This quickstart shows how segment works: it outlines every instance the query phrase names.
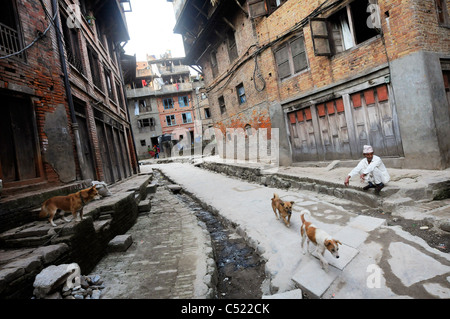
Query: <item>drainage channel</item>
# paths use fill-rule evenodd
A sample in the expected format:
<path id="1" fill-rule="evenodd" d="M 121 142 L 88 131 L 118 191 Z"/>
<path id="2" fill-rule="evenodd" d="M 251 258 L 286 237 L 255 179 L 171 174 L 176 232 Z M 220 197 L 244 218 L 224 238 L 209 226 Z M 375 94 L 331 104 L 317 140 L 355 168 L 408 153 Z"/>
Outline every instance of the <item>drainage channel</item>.
<path id="1" fill-rule="evenodd" d="M 182 192 L 175 195 L 183 201 L 189 209 L 193 211 L 199 220 L 206 224 L 212 240 L 213 249 L 218 273 L 218 281 L 216 289 L 216 299 L 259 299 L 262 295 L 261 286 L 265 278 L 265 263 L 259 256 L 252 247 L 248 246 L 242 236 L 238 235 L 232 226 L 221 220 L 219 216 L 203 206 L 196 198 L 185 192 Z M 154 174 L 159 175 L 158 179 L 159 183 L 169 184 L 173 182 L 159 171 L 154 170 Z"/>

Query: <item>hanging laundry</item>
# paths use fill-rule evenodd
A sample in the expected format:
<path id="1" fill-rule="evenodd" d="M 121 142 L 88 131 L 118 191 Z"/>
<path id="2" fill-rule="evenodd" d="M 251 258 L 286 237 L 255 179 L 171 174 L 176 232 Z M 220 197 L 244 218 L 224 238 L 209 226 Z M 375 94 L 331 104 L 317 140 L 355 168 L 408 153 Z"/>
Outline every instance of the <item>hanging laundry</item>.
<path id="1" fill-rule="evenodd" d="M 135 115 L 139 115 L 139 104 L 137 100 L 135 102 Z"/>
<path id="2" fill-rule="evenodd" d="M 147 83 L 145 79 L 143 79 L 142 82 L 143 87 L 146 87 L 147 85 Z"/>

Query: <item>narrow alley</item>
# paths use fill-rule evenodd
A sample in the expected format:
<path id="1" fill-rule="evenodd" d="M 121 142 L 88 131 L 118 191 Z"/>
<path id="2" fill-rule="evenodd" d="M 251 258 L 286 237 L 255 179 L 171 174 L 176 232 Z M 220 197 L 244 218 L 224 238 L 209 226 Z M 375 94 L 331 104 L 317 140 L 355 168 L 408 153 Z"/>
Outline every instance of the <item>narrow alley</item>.
<path id="1" fill-rule="evenodd" d="M 450 298 L 450 259 L 449 255 L 429 246 L 425 241 L 396 226 L 390 226 L 380 212 L 377 218 L 364 213 L 377 211 L 364 205 L 320 193 L 292 188 L 284 189 L 269 187 L 248 182 L 199 168 L 187 163 L 168 163 L 170 164 L 141 165 L 142 171 L 154 170 L 159 171 L 180 187 L 182 191 L 213 211 L 229 224 L 259 256 L 265 264 L 266 279 L 261 282 L 261 298 L 273 298 L 291 293 L 297 297 L 312 298 L 358 298 Z M 321 268 L 319 260 L 308 254 L 303 256 L 301 249 L 300 224 L 299 212 L 305 208 L 311 211 L 313 222 L 342 242 L 339 259 L 333 259 L 328 253 L 324 256 L 330 264 L 330 269 L 327 273 Z M 117 287 L 115 281 L 120 280 L 124 286 L 126 282 L 134 288 L 111 289 L 111 296 L 121 297 L 121 291 L 132 291 L 141 285 L 144 290 L 152 289 L 136 272 L 129 272 L 127 268 L 119 269 L 125 262 L 137 264 L 146 276 L 152 272 L 144 270 L 144 264 L 135 260 L 146 256 L 133 249 L 122 256 L 116 254 L 105 258 L 94 271 L 112 272 L 111 287 Z M 164 221 L 174 226 L 180 222 L 170 211 L 183 210 L 184 204 L 171 198 L 166 190 L 161 190 L 168 199 L 162 200 L 160 194 L 152 206 L 155 212 L 143 218 L 147 219 L 164 218 L 158 212 L 164 211 L 173 221 Z M 275 218 L 269 202 L 274 193 L 278 193 L 283 200 L 295 201 L 290 229 Z M 143 226 L 134 226 L 128 233 L 137 237 L 133 245 L 140 247 L 146 239 L 141 237 L 139 229 Z M 188 213 L 178 213 L 188 224 L 194 213 L 187 219 Z M 160 283 L 153 288 L 163 289 Z M 150 227 L 144 230 L 150 235 Z M 153 225 L 160 224 L 153 219 Z M 175 289 L 171 296 L 176 297 Z M 428 272 L 423 273 L 424 266 Z"/>

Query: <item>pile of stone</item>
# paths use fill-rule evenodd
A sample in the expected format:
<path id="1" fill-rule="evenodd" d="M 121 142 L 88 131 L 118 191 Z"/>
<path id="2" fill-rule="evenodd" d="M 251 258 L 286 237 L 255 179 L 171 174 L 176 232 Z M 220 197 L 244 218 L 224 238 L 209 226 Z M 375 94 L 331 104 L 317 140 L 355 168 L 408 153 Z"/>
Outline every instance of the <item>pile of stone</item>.
<path id="1" fill-rule="evenodd" d="M 71 264 L 62 264 L 57 266 L 52 265 L 42 270 L 36 277 L 33 285 L 34 289 L 33 293 L 34 298 L 41 299 L 100 299 L 101 291 L 105 288 L 99 275 L 89 276 L 80 275 L 80 269 L 77 263 L 73 263 Z"/>

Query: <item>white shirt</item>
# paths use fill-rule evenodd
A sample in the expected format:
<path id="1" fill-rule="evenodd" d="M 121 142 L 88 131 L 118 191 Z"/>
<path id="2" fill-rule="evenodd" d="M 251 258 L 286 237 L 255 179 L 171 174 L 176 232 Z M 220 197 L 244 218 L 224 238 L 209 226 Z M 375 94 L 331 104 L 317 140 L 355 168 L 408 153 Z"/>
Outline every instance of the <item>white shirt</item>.
<path id="1" fill-rule="evenodd" d="M 389 182 L 390 176 L 384 164 L 379 156 L 374 155 L 371 162 L 369 165 L 367 158 L 362 159 L 358 164 L 349 174 L 350 178 L 356 175 L 367 174 L 367 180 L 374 182 L 378 184 L 381 182 L 385 184 Z"/>

